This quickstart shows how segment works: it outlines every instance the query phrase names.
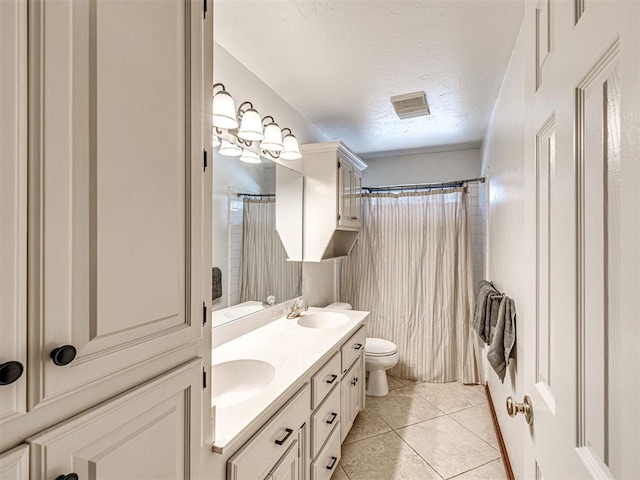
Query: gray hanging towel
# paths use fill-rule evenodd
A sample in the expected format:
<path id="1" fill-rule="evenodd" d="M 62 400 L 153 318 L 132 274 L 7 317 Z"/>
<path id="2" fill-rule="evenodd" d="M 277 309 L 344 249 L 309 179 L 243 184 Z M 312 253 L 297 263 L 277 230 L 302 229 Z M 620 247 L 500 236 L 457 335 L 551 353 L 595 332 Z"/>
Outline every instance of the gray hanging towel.
<path id="1" fill-rule="evenodd" d="M 491 333 L 491 341 L 487 355 L 488 360 L 502 382 L 503 383 L 509 359 L 513 357 L 514 352 L 513 348 L 516 341 L 516 313 L 514 301 L 505 295 L 500 302 L 498 319 L 496 324 Z"/>
<path id="2" fill-rule="evenodd" d="M 212 299 L 215 300 L 222 297 L 222 274 L 221 269 L 217 267 L 212 267 Z"/>
<path id="3" fill-rule="evenodd" d="M 476 298 L 476 303 L 473 320 L 473 327 L 480 337 L 486 344 L 490 344 L 490 335 L 492 326 L 496 326 L 497 320 L 499 303 L 502 297 L 489 281 L 483 280 L 478 283 Z"/>

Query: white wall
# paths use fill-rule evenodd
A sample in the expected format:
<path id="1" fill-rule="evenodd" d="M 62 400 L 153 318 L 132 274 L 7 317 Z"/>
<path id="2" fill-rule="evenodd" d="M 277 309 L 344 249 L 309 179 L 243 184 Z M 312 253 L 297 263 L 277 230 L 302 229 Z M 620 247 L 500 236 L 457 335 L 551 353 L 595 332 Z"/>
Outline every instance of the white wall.
<path id="1" fill-rule="evenodd" d="M 236 102 L 237 108 L 243 100 L 251 101 L 260 114 L 273 116 L 280 126 L 291 128 L 301 144 L 326 141 L 327 139 L 317 128 L 279 96 L 267 85 L 218 44 L 214 42 L 214 82 L 223 83 Z M 266 170 L 260 167 L 247 168 L 247 164 L 240 163 L 237 158 L 225 157 L 214 151 L 213 162 L 213 265 L 221 268 L 223 272 L 223 297 L 214 304 L 214 309 L 225 308 L 226 302 L 227 263 L 229 252 L 229 221 L 228 188 L 233 187 L 241 190 L 271 193 L 264 190 L 273 181 L 265 181 L 265 171 L 274 176 L 275 169 Z M 313 286 L 315 296 L 320 300 L 333 297 L 334 286 L 333 281 L 325 282 L 326 277 L 320 269 L 313 269 L 305 274 L 309 284 Z M 287 162 L 287 166 L 302 172 L 301 162 Z M 318 278 L 313 277 L 317 272 Z"/>
<path id="2" fill-rule="evenodd" d="M 521 325 L 530 320 L 524 308 L 527 291 L 525 268 L 528 263 L 524 231 L 525 207 L 525 139 L 524 135 L 525 103 L 525 74 L 532 57 L 525 48 L 530 32 L 523 28 L 520 33 L 483 143 L 483 172 L 488 178 L 488 188 L 489 198 L 487 278 L 493 281 L 497 289 L 504 292 L 515 301 L 519 334 L 522 330 Z M 514 420 L 508 417 L 504 404 L 506 398 L 511 395 L 522 400 L 524 393 L 523 371 L 524 351 L 527 339 L 519 338 L 516 344 L 516 359 L 511 361 L 503 385 L 491 368 L 487 369 L 487 377 L 502 433 L 506 443 L 515 478 L 525 478 L 525 465 L 526 423 L 521 419 Z"/>
<path id="3" fill-rule="evenodd" d="M 394 154 L 383 154 L 362 156 L 369 167 L 363 172 L 363 186 L 375 186 L 452 181 L 479 177 L 481 172 L 481 152 L 477 145 L 467 146 L 463 145 L 437 149 L 430 149 L 420 152 L 416 151 L 398 152 Z"/>

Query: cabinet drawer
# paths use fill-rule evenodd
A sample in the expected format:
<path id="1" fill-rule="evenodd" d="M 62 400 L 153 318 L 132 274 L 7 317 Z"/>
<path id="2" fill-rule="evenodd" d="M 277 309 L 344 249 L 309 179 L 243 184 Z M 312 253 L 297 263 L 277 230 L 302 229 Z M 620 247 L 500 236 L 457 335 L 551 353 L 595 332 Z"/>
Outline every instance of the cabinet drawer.
<path id="1" fill-rule="evenodd" d="M 334 386 L 339 383 L 341 374 L 341 365 L 340 354 L 336 353 L 312 378 L 312 388 L 313 398 L 312 409 L 317 408 Z"/>
<path id="2" fill-rule="evenodd" d="M 341 411 L 340 407 L 341 403 L 340 388 L 337 384 L 325 401 L 312 416 L 312 443 L 311 447 L 312 451 L 312 458 L 315 458 L 329 435 L 336 424 L 340 422 L 341 418 Z"/>
<path id="3" fill-rule="evenodd" d="M 341 363 L 342 373 L 345 373 L 364 350 L 366 339 L 366 327 L 363 326 L 342 346 L 341 351 L 342 362 Z"/>
<path id="4" fill-rule="evenodd" d="M 340 425 L 338 424 L 334 429 L 325 445 L 312 464 L 311 471 L 311 480 L 329 480 L 336 469 L 341 457 L 340 430 Z"/>
<path id="5" fill-rule="evenodd" d="M 310 407 L 310 386 L 307 382 L 254 436 L 228 461 L 228 479 L 236 480 L 262 479 L 267 474 L 267 470 L 284 454 L 296 438 L 296 433 L 308 419 L 311 412 Z"/>

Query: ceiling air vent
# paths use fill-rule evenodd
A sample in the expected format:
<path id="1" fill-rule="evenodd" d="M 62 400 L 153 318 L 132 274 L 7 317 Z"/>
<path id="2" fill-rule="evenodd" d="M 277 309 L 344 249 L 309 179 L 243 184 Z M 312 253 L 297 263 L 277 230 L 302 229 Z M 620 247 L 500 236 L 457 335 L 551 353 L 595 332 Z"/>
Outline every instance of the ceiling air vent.
<path id="1" fill-rule="evenodd" d="M 426 98 L 426 95 L 424 91 L 415 92 L 401 95 L 392 96 L 390 99 L 396 113 L 400 119 L 404 119 L 429 115 L 430 113 Z"/>

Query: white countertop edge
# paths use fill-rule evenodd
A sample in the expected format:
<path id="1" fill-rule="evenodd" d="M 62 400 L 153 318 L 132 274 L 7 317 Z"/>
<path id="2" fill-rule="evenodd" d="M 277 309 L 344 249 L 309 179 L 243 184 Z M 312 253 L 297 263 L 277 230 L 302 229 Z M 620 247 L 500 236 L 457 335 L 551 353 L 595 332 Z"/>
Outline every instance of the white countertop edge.
<path id="1" fill-rule="evenodd" d="M 311 381 L 312 375 L 338 351 L 340 346 L 364 324 L 369 312 L 311 307 L 308 312 L 334 311 L 345 314 L 350 317 L 350 321 L 339 327 L 328 329 L 310 329 L 294 324 L 296 320 L 281 318 L 215 348 L 212 352 L 213 365 L 239 359 L 255 359 L 267 361 L 276 367 L 276 377 L 265 391 L 239 404 L 227 407 L 215 407 L 215 440 L 212 449 L 214 453 L 223 454 L 238 448 L 245 442 L 272 416 L 285 404 L 287 400 L 307 382 Z M 225 414 L 234 418 L 232 427 L 221 420 Z M 272 344 L 269 348 L 256 348 L 258 344 Z M 291 334 L 290 338 L 281 338 L 283 332 Z"/>

